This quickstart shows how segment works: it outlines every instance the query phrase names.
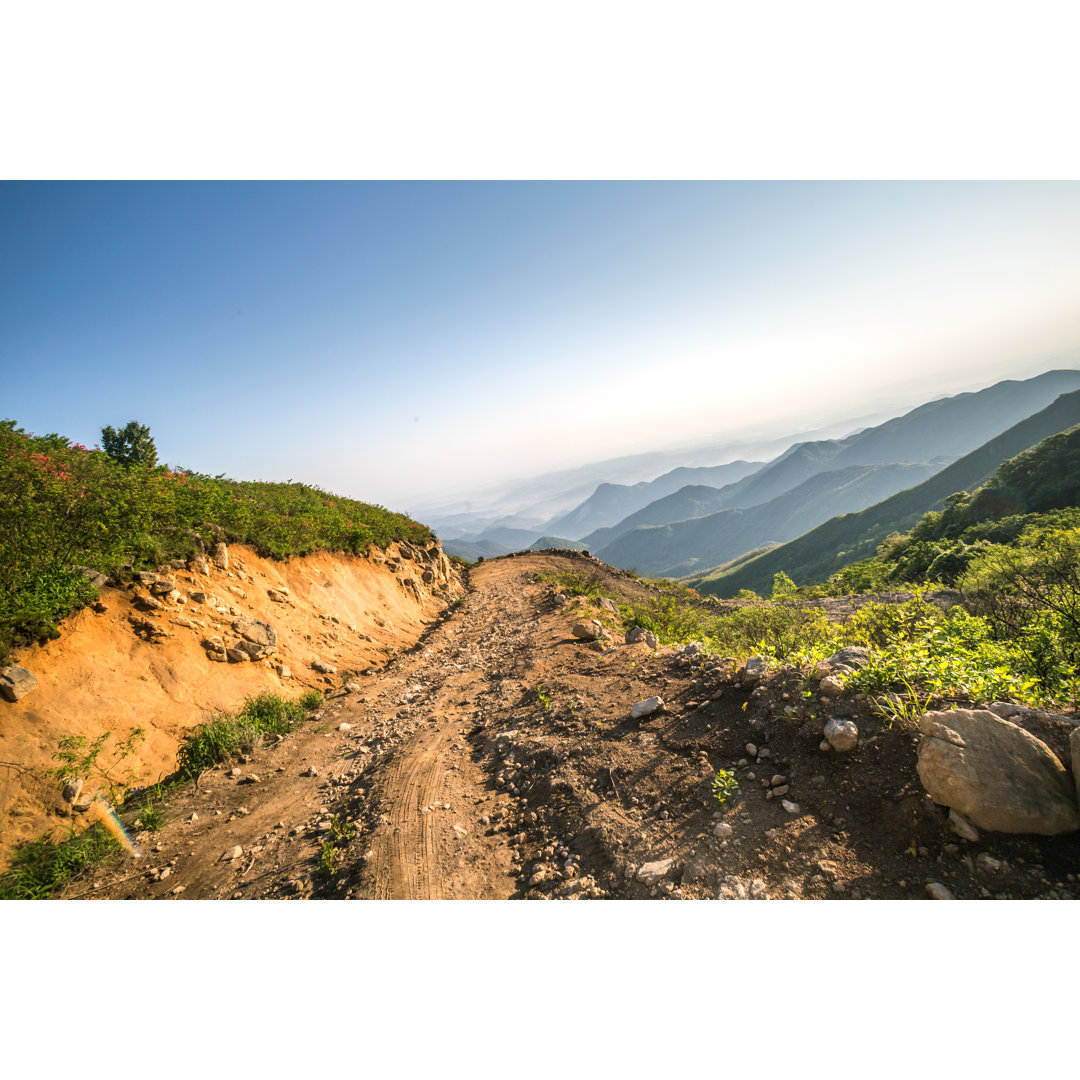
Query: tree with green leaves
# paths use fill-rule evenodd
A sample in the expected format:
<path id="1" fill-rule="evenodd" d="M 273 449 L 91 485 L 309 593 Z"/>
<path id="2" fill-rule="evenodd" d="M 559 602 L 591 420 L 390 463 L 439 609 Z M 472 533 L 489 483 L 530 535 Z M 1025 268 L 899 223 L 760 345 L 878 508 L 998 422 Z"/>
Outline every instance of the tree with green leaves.
<path id="1" fill-rule="evenodd" d="M 157 464 L 157 452 L 149 428 L 132 420 L 120 432 L 108 425 L 101 430 L 102 448 L 109 457 L 125 467 L 136 465 L 152 468 Z"/>

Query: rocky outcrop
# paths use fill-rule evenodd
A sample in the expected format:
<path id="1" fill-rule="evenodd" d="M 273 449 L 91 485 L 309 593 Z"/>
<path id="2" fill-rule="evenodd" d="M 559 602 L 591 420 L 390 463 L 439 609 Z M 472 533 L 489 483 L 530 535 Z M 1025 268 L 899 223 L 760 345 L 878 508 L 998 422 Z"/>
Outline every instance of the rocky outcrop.
<path id="1" fill-rule="evenodd" d="M 1025 730 L 985 709 L 925 713 L 918 722 L 923 735 L 918 752 L 918 774 L 924 787 L 935 802 L 956 809 L 978 827 L 990 831 L 1055 835 L 1080 830 L 1077 793 L 1063 765 L 1045 744 Z"/>

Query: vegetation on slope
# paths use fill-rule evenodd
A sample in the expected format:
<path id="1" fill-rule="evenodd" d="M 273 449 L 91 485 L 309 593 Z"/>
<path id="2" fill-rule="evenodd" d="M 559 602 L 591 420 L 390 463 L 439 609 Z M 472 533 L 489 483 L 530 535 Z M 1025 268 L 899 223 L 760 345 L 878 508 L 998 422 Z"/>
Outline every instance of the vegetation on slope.
<path id="1" fill-rule="evenodd" d="M 133 423 L 119 432 L 107 428 L 103 434 L 117 458 L 102 450 L 89 449 L 58 434 L 35 436 L 9 420 L 0 422 L 0 659 L 17 643 L 54 636 L 59 619 L 95 598 L 96 592 L 78 566 L 89 566 L 104 573 L 153 565 L 196 553 L 199 533 L 209 543 L 220 529 L 227 540 L 253 545 L 262 555 L 279 559 L 323 549 L 361 554 L 396 540 L 423 542 L 432 536 L 430 529 L 406 516 L 302 484 L 244 482 L 159 466 L 147 429 Z"/>

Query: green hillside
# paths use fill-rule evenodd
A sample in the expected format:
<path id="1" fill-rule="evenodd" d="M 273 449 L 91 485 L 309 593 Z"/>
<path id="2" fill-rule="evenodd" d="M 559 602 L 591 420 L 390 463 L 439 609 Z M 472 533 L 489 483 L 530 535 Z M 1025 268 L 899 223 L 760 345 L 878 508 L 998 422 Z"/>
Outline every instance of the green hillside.
<path id="1" fill-rule="evenodd" d="M 1059 396 L 1049 407 L 1019 423 L 915 487 L 902 491 L 864 510 L 833 518 L 799 537 L 734 568 L 715 570 L 690 581 L 700 592 L 729 598 L 744 589 L 767 593 L 771 588 L 774 575 L 782 571 L 799 585 L 822 582 L 843 567 L 871 556 L 889 535 L 911 529 L 925 513 L 943 507 L 949 496 L 974 489 L 987 482 L 1000 466 L 1045 439 L 1080 423 L 1080 390 Z M 999 493 L 981 498 L 1006 498 L 1007 490 L 994 488 Z"/>
<path id="2" fill-rule="evenodd" d="M 635 527 L 600 549 L 597 556 L 609 564 L 653 575 L 680 577 L 691 573 L 697 568 L 714 566 L 764 544 L 789 540 L 840 512 L 857 509 L 931 475 L 933 465 L 867 465 L 817 473 L 785 493 L 757 506 L 725 509 L 699 517 L 659 525 Z"/>
<path id="3" fill-rule="evenodd" d="M 0 658 L 17 643 L 56 635 L 56 621 L 95 598 L 96 592 L 78 566 L 87 566 L 109 575 L 126 567 L 152 567 L 174 558 L 188 558 L 217 536 L 254 546 L 262 555 L 279 559 L 323 549 L 364 554 L 372 544 L 382 548 L 395 539 L 421 543 L 432 537 L 430 529 L 404 515 L 297 483 L 242 482 L 159 466 L 148 431 L 141 442 L 113 443 L 111 454 L 79 445 L 56 433 L 35 437 L 8 420 L 0 422 Z"/>

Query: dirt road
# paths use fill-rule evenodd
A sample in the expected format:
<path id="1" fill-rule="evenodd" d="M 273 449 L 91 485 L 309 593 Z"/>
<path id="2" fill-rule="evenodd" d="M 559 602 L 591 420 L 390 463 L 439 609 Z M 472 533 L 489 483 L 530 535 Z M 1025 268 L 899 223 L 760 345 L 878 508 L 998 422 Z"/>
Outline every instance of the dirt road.
<path id="1" fill-rule="evenodd" d="M 625 644 L 616 614 L 564 597 L 537 573 L 570 572 L 592 579 L 611 597 L 642 595 L 648 587 L 593 560 L 556 554 L 532 554 L 484 563 L 470 571 L 470 593 L 385 668 L 358 679 L 359 689 L 335 691 L 302 729 L 239 764 L 229 763 L 170 796 L 163 829 L 136 838 L 144 854 L 137 862 L 117 860 L 66 890 L 70 897 L 451 899 L 462 898 L 922 898 L 933 881 L 960 896 L 1077 896 L 1074 840 L 994 836 L 970 844 L 953 835 L 916 780 L 914 733 L 886 726 L 853 703 L 836 702 L 833 710 L 858 720 L 860 747 L 845 755 L 820 752 L 822 718 L 803 697 L 804 673 L 783 667 L 752 691 L 734 681 L 734 666 L 687 651 Z M 595 616 L 611 626 L 611 639 L 593 646 L 572 636 L 574 619 Z M 738 778 L 738 789 L 722 805 L 713 797 L 713 778 L 721 767 Z M 629 705 L 653 695 L 664 697 L 663 711 L 631 721 Z"/>

